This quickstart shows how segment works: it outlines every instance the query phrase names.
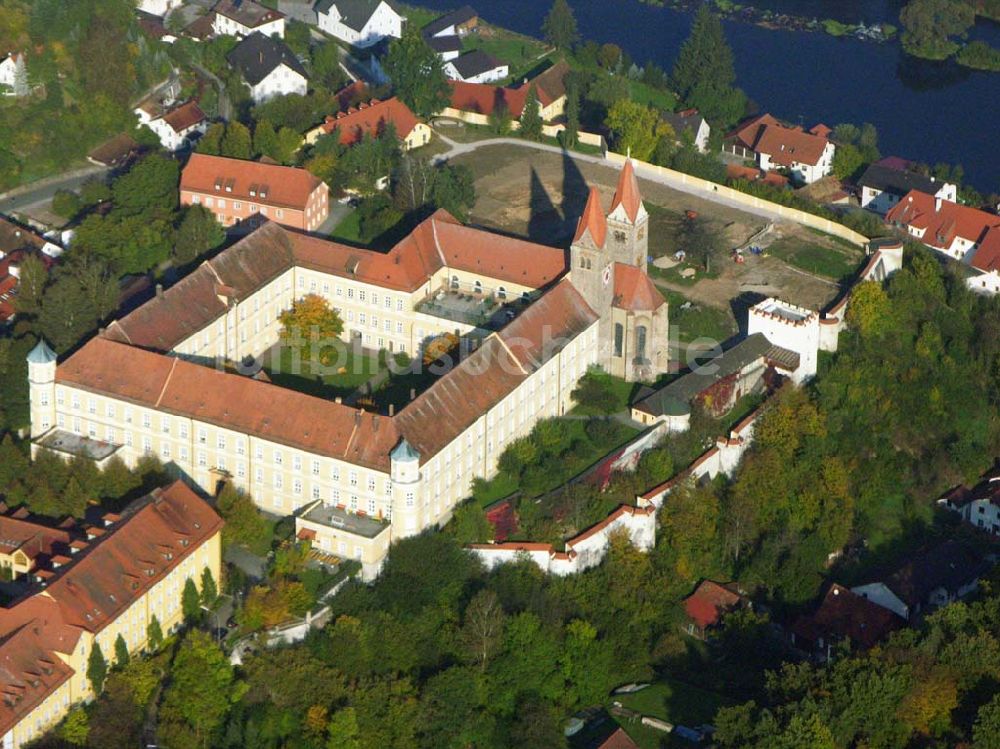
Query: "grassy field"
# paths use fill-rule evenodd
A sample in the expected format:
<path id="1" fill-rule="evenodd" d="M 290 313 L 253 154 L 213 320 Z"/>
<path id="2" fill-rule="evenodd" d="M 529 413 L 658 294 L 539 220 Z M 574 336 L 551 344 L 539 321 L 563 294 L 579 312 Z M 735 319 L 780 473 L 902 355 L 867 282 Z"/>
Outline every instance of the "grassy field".
<path id="1" fill-rule="evenodd" d="M 292 348 L 282 347 L 279 367 L 272 364 L 264 369 L 274 384 L 326 399 L 348 396 L 377 373 L 382 368 L 377 358 L 357 354 L 349 350 L 347 344 L 340 343 L 335 351 L 323 352 L 331 357 L 329 368 L 338 370 L 330 374 L 313 374 L 308 363 L 304 362 L 299 366 L 295 365 Z"/>
<path id="2" fill-rule="evenodd" d="M 739 331 L 738 327 L 729 310 L 709 306 L 702 304 L 694 304 L 686 309 L 680 309 L 688 300 L 679 292 L 661 289 L 670 305 L 669 316 L 670 325 L 677 327 L 677 336 L 680 342 L 687 343 L 699 338 L 710 338 L 722 343 Z"/>
<path id="3" fill-rule="evenodd" d="M 443 14 L 430 9 L 401 3 L 397 3 L 397 7 L 407 19 L 408 25 L 422 28 Z"/>
<path id="4" fill-rule="evenodd" d="M 629 709 L 664 720 L 676 725 L 680 724 L 692 727 L 706 723 L 711 723 L 718 708 L 731 703 L 721 695 L 668 678 L 657 682 L 642 691 L 628 695 L 618 695 L 613 698 Z M 641 725 L 637 720 L 634 724 L 621 718 L 620 723 L 642 749 L 658 749 L 663 746 L 670 747 L 691 747 L 690 743 Z"/>
<path id="5" fill-rule="evenodd" d="M 629 98 L 639 103 L 656 107 L 664 111 L 672 112 L 676 106 L 677 102 L 676 97 L 671 93 L 660 89 L 656 89 L 640 81 L 629 81 L 630 94 Z"/>
<path id="6" fill-rule="evenodd" d="M 330 236 L 332 240 L 353 244 L 361 244 L 359 215 L 356 210 L 352 210 L 333 230 Z"/>
<path id="7" fill-rule="evenodd" d="M 836 280 L 850 276 L 855 272 L 862 257 L 860 249 L 851 245 L 826 241 L 824 246 L 789 238 L 781 238 L 772 243 L 766 251 L 793 266 L 814 274 Z M 830 239 L 823 235 L 825 240 Z"/>
<path id="8" fill-rule="evenodd" d="M 548 53 L 548 48 L 540 41 L 489 25 L 479 34 L 472 34 L 466 37 L 463 44 L 465 50 L 480 49 L 509 65 L 509 81 L 517 82 L 541 63 Z"/>
<path id="9" fill-rule="evenodd" d="M 597 375 L 608 386 L 615 396 L 617 404 L 616 412 L 626 410 L 630 404 L 633 396 L 640 386 L 636 383 L 631 383 L 603 372 Z M 569 414 L 576 416 L 604 416 L 605 412 L 586 404 L 576 405 Z"/>

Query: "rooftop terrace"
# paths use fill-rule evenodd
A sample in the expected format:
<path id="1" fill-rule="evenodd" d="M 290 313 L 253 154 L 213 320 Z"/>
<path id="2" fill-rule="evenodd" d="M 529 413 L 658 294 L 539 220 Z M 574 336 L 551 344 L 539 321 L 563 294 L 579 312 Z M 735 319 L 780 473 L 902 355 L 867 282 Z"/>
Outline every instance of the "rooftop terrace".
<path id="1" fill-rule="evenodd" d="M 74 456 L 89 458 L 99 463 L 113 455 L 119 449 L 120 445 L 90 438 L 60 429 L 56 428 L 51 430 L 38 439 L 37 444 L 44 448 Z"/>
<path id="2" fill-rule="evenodd" d="M 389 524 L 370 517 L 357 515 L 332 505 L 325 505 L 320 501 L 304 513 L 302 517 L 305 520 L 368 538 L 374 538 L 389 529 Z"/>

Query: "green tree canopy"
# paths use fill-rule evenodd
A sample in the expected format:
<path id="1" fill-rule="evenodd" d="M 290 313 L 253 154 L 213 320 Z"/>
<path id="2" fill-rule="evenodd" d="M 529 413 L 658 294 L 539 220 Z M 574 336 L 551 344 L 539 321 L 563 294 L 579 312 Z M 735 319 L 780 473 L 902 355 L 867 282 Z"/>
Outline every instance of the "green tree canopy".
<path id="1" fill-rule="evenodd" d="M 407 27 L 402 37 L 391 42 L 385 62 L 386 73 L 392 81 L 399 98 L 418 116 L 427 117 L 443 109 L 448 104 L 450 92 L 440 56 L 428 45 L 416 25 Z"/>
<path id="2" fill-rule="evenodd" d="M 550 44 L 560 49 L 568 50 L 574 46 L 579 40 L 576 20 L 572 10 L 567 0 L 554 0 L 552 7 L 543 22 L 542 29 L 545 40 Z"/>
<path id="3" fill-rule="evenodd" d="M 901 40 L 904 50 L 914 56 L 937 60 L 944 59 L 955 53 L 960 46 L 953 38 L 963 36 L 975 21 L 975 12 L 971 4 L 957 0 L 911 0 L 900 12 L 900 21 L 904 29 Z"/>

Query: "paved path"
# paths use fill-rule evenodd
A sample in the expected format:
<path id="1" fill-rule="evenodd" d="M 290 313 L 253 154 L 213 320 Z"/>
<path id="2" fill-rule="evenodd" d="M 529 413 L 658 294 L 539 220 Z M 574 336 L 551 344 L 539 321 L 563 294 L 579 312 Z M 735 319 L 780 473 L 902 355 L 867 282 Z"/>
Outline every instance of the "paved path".
<path id="1" fill-rule="evenodd" d="M 24 210 L 39 203 L 51 200 L 56 192 L 63 189 L 77 191 L 83 183 L 92 178 L 103 178 L 109 168 L 95 165 L 79 169 L 71 172 L 46 179 L 12 190 L 0 196 L 0 213 L 9 214 L 16 211 Z"/>
<path id="2" fill-rule="evenodd" d="M 773 221 L 794 221 L 792 219 L 766 207 L 754 207 L 717 194 L 708 193 L 696 186 L 683 183 L 647 169 L 640 162 L 633 162 L 638 176 L 647 181 L 665 186 L 676 191 L 685 193 L 704 200 L 726 206 L 747 214 L 758 216 Z M 471 153 L 481 148 L 500 145 L 533 149 L 562 155 L 568 153 L 563 148 L 545 143 L 539 143 L 518 138 L 504 137 L 493 138 L 467 143 L 461 143 L 449 138 L 436 128 L 435 132 L 442 141 L 449 146 L 449 150 L 434 157 L 432 162 L 436 164 L 466 154 Z M 570 151 L 568 156 L 577 161 L 600 165 L 615 169 L 620 167 L 610 162 L 603 156 L 587 154 Z"/>

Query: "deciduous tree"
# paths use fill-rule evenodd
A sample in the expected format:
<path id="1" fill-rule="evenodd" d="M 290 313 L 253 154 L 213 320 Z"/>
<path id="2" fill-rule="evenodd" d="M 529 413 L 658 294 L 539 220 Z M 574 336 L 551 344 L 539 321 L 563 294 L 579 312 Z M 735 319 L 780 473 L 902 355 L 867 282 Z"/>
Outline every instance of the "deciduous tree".
<path id="1" fill-rule="evenodd" d="M 427 117 L 443 109 L 449 100 L 449 87 L 444 73 L 442 59 L 425 41 L 419 28 L 414 25 L 407 27 L 402 36 L 391 43 L 385 62 L 385 70 L 392 82 L 400 99 L 418 116 Z"/>
<path id="2" fill-rule="evenodd" d="M 554 0 L 553 4 L 542 25 L 542 29 L 545 41 L 559 49 L 570 50 L 579 40 L 579 36 L 576 19 L 567 0 Z"/>

